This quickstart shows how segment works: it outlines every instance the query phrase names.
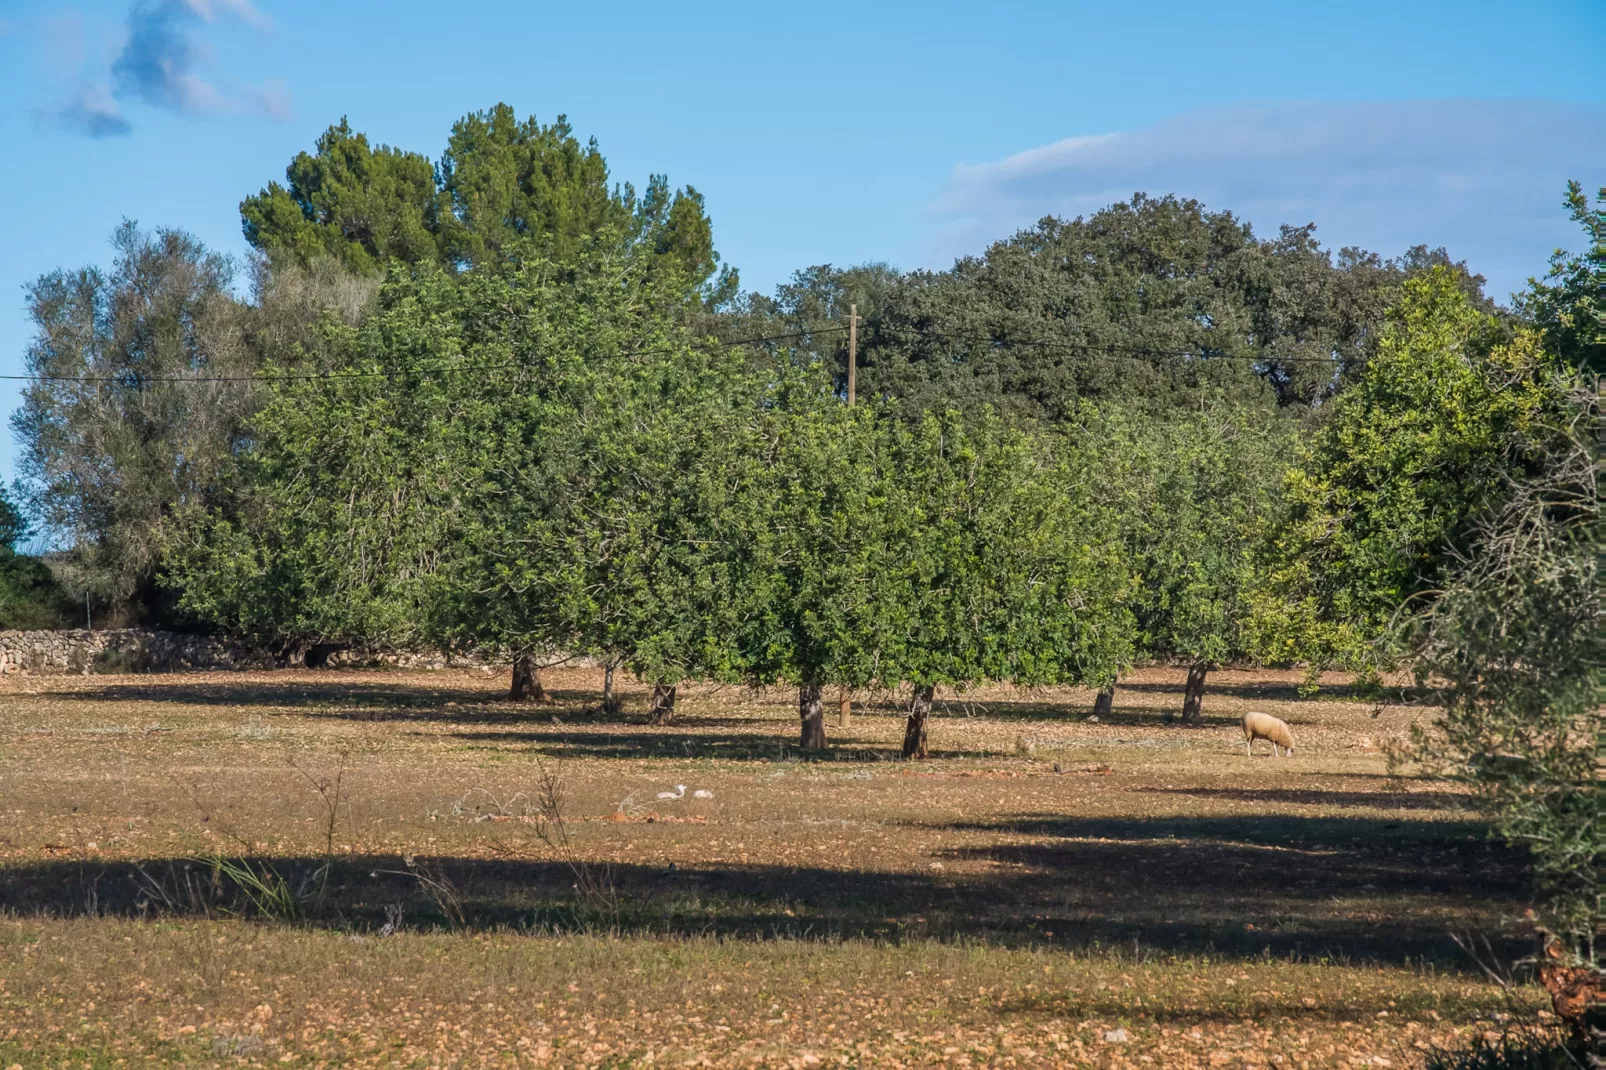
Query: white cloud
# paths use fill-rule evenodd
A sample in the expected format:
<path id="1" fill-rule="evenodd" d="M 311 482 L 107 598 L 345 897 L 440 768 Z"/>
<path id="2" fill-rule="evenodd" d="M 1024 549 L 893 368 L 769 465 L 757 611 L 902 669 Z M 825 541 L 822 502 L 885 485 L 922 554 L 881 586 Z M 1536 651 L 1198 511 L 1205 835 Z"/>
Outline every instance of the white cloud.
<path id="1" fill-rule="evenodd" d="M 58 73 L 63 85 L 76 85 L 68 102 L 39 113 L 63 128 L 98 137 L 127 134 L 133 129 L 121 106 L 135 102 L 185 117 L 250 115 L 282 121 L 291 114 L 290 94 L 283 81 L 251 87 L 211 79 L 205 72 L 212 60 L 211 51 L 202 35 L 207 26 L 225 19 L 237 20 L 260 32 L 272 23 L 248 0 L 131 0 L 125 31 L 109 58 L 91 58 L 85 50 L 83 21 L 74 15 L 58 16 L 46 24 L 51 70 Z"/>
<path id="2" fill-rule="evenodd" d="M 64 128 L 97 139 L 111 137 L 125 136 L 131 132 L 131 127 L 108 90 L 102 85 L 86 84 L 79 87 L 71 100 L 53 116 L 57 123 Z"/>
<path id="3" fill-rule="evenodd" d="M 1416 244 L 1441 245 L 1489 277 L 1491 295 L 1502 297 L 1542 268 L 1552 248 L 1581 244 L 1559 205 L 1567 178 L 1578 178 L 1591 188 L 1606 183 L 1606 107 L 1552 102 L 1458 100 L 1348 104 L 1294 103 L 1204 111 L 1177 116 L 1142 130 L 1069 138 L 988 164 L 958 166 L 931 210 L 938 225 L 931 252 L 942 259 L 976 250 L 1048 214 L 1069 217 L 1086 214 L 1138 192 L 1196 197 L 1212 209 L 1227 209 L 1253 223 L 1258 233 L 1274 234 L 1279 224 L 1316 222 L 1323 242 L 1333 248 L 1354 244 L 1392 255 Z"/>
<path id="4" fill-rule="evenodd" d="M 270 20 L 256 9 L 248 0 L 181 0 L 184 6 L 208 22 L 213 21 L 218 13 L 226 12 L 257 28 L 267 28 L 270 24 Z"/>
<path id="5" fill-rule="evenodd" d="M 293 107 L 288 85 L 280 79 L 263 84 L 250 93 L 251 110 L 262 117 L 277 121 L 287 121 L 293 117 Z"/>

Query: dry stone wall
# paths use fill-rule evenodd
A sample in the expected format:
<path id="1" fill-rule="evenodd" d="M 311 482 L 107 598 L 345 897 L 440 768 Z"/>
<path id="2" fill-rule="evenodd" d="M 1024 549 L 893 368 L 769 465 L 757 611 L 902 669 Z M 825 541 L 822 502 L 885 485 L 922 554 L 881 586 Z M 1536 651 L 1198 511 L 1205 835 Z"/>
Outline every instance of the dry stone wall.
<path id="1" fill-rule="evenodd" d="M 261 668 L 273 664 L 267 653 L 217 638 L 133 629 L 86 630 L 77 629 L 53 631 L 0 631 L 0 674 L 24 673 L 34 675 L 186 671 Z"/>
<path id="2" fill-rule="evenodd" d="M 239 670 L 276 668 L 280 663 L 268 650 L 226 639 L 139 629 L 73 630 L 43 631 L 0 630 L 0 674 L 57 675 Z M 422 668 L 501 666 L 506 662 L 469 653 L 445 654 L 438 651 L 378 651 L 351 648 L 330 650 L 320 659 L 320 666 Z M 595 659 L 555 653 L 537 660 L 544 667 L 559 665 L 596 667 Z"/>

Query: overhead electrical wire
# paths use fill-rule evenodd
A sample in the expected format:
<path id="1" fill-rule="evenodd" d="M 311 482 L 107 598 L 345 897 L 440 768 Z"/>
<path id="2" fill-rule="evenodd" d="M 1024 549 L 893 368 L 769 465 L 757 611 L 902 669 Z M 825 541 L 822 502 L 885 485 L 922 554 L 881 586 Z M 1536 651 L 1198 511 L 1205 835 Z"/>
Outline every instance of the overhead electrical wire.
<path id="1" fill-rule="evenodd" d="M 900 334 L 924 340 L 980 345 L 995 349 L 1042 348 L 1119 357 L 1181 359 L 1203 362 L 1242 361 L 1266 365 L 1310 363 L 1331 366 L 1343 363 L 1341 358 L 1276 356 L 1266 354 L 1212 353 L 1205 351 L 1036 339 L 1014 339 L 878 324 L 866 327 L 867 337 L 872 334 Z M 326 381 L 393 378 L 399 375 L 425 375 L 514 370 L 530 366 L 525 361 L 479 364 L 466 361 L 429 367 L 369 371 L 263 374 L 228 376 L 183 375 L 142 376 L 133 370 L 115 375 L 82 376 L 0 374 L 0 381 L 123 384 L 127 385 L 208 383 Z M 814 328 L 758 337 L 622 351 L 619 356 L 630 357 L 676 352 L 685 349 L 727 349 L 848 332 L 848 325 Z"/>

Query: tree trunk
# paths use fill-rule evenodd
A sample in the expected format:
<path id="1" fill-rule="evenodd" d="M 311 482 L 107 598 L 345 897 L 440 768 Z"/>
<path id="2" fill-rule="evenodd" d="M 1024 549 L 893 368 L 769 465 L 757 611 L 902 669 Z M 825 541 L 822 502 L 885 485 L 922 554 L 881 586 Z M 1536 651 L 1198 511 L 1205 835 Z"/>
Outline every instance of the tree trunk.
<path id="1" fill-rule="evenodd" d="M 521 653 L 515 657 L 512 668 L 512 677 L 509 698 L 514 701 L 545 701 L 547 697 L 541 682 L 538 669 L 533 654 Z"/>
<path id="2" fill-rule="evenodd" d="M 818 683 L 806 682 L 800 685 L 799 704 L 801 727 L 801 749 L 806 750 L 825 750 L 827 746 L 822 697 L 822 686 Z"/>
<path id="3" fill-rule="evenodd" d="M 902 752 L 903 758 L 907 760 L 925 759 L 927 755 L 927 722 L 933 703 L 934 687 L 929 685 L 915 687 L 907 722 Z"/>
<path id="4" fill-rule="evenodd" d="M 1114 684 L 1110 684 L 1099 691 L 1096 696 L 1092 714 L 1101 720 L 1109 717 L 1113 707 L 1113 700 L 1116 688 Z"/>
<path id="5" fill-rule="evenodd" d="M 1189 668 L 1181 717 L 1182 722 L 1188 724 L 1198 723 L 1202 717 L 1202 704 L 1205 682 L 1208 666 L 1203 663 L 1197 663 Z"/>
<path id="6" fill-rule="evenodd" d="M 649 723 L 655 725 L 665 725 L 673 722 L 679 685 L 668 685 L 655 682 L 649 712 Z"/>
<path id="7" fill-rule="evenodd" d="M 852 706 L 851 692 L 844 687 L 839 702 L 839 716 L 838 727 L 843 728 L 848 727 L 850 723 Z"/>
<path id="8" fill-rule="evenodd" d="M 610 658 L 604 665 L 604 678 L 601 708 L 603 713 L 607 715 L 617 715 L 620 711 L 621 705 L 619 699 L 614 690 L 614 677 L 617 660 Z"/>

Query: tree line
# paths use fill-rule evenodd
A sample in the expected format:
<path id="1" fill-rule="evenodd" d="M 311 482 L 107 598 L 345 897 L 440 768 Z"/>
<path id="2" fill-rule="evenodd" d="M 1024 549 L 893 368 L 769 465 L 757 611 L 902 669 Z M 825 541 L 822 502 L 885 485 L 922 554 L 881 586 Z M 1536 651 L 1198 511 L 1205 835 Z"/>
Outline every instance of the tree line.
<path id="1" fill-rule="evenodd" d="M 652 685 L 651 720 L 672 722 L 679 685 L 705 679 L 796 686 L 801 746 L 826 747 L 825 699 L 838 689 L 882 688 L 909 696 L 904 755 L 925 756 L 935 691 L 991 681 L 1091 685 L 1106 703 L 1124 670 L 1154 660 L 1190 667 L 1181 721 L 1199 721 L 1208 671 L 1229 661 L 1431 671 L 1449 695 L 1433 751 L 1504 806 L 1505 829 L 1544 850 L 1584 812 L 1583 738 L 1600 695 L 1598 555 L 1598 254 L 1562 255 L 1507 308 L 1488 300 L 1481 277 L 1440 249 L 1416 248 L 1390 260 L 1360 249 L 1323 250 L 1309 225 L 1262 239 L 1229 212 L 1143 193 L 1082 219 L 1046 219 L 943 271 L 808 267 L 769 295 L 747 293 L 717 253 L 702 197 L 655 175 L 641 192 L 613 181 L 597 145 L 499 106 L 460 120 L 439 159 L 371 143 L 342 120 L 240 209 L 253 257 L 243 270 L 179 230 L 119 229 L 112 269 L 55 270 L 29 287 L 31 383 L 17 415 L 27 511 L 64 549 L 57 570 L 72 594 L 171 625 L 229 631 L 306 660 L 341 644 L 470 646 L 510 657 L 515 698 L 538 694 L 540 659 L 559 650 L 593 654 Z M 858 406 L 843 405 L 848 306 L 862 313 Z M 1600 224 L 1575 184 L 1566 203 L 1598 249 Z M 1577 882 L 1582 839 L 1551 869 Z M 0 604 L 45 613 L 35 588 Z M 0 513 L 11 546 L 24 527 Z"/>

